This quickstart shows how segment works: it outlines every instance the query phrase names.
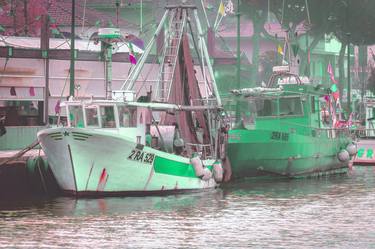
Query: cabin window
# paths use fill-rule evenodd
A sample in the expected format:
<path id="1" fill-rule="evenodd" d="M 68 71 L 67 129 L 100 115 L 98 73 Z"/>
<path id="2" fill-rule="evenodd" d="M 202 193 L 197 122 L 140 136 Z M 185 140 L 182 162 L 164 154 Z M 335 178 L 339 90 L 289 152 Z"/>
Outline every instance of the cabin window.
<path id="1" fill-rule="evenodd" d="M 84 127 L 84 123 L 82 106 L 76 106 L 70 105 L 72 106 L 68 106 L 69 113 L 70 125 L 72 127 L 80 127 L 80 128 Z"/>
<path id="2" fill-rule="evenodd" d="M 315 96 L 311 96 L 311 112 L 314 113 L 316 112 L 316 107 L 315 104 L 316 106 L 315 100 Z"/>
<path id="3" fill-rule="evenodd" d="M 261 117 L 264 116 L 276 116 L 277 114 L 277 100 L 275 99 L 259 99 L 261 100 L 256 100 L 257 114 L 257 115 Z"/>
<path id="4" fill-rule="evenodd" d="M 136 111 L 135 109 L 131 109 L 127 107 L 123 106 L 118 106 L 118 110 L 120 127 L 134 127 L 136 126 L 134 120 L 136 117 Z"/>
<path id="5" fill-rule="evenodd" d="M 102 125 L 103 128 L 116 128 L 115 118 L 114 113 L 114 106 L 100 106 L 100 110 Z"/>
<path id="6" fill-rule="evenodd" d="M 99 123 L 98 112 L 97 106 L 87 106 L 86 108 L 85 106 L 85 111 L 87 127 L 99 127 Z"/>
<path id="7" fill-rule="evenodd" d="M 303 115 L 301 98 L 299 97 L 289 97 L 287 98 L 280 98 L 279 102 L 280 110 L 280 115 L 282 116 L 291 115 L 295 116 L 296 115 Z"/>

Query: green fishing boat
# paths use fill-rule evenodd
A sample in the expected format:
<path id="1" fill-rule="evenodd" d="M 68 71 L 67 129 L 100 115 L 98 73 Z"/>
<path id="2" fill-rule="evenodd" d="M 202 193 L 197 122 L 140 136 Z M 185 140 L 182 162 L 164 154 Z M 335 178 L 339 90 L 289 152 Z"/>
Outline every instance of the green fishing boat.
<path id="1" fill-rule="evenodd" d="M 227 103 L 233 103 L 233 110 L 237 110 L 237 124 L 229 130 L 228 149 L 228 156 L 232 169 L 232 178 L 275 174 L 288 177 L 294 177 L 325 174 L 329 172 L 346 171 L 350 158 L 356 153 L 356 149 L 352 142 L 348 128 L 335 128 L 336 118 L 334 98 L 330 96 L 329 91 L 320 85 L 316 85 L 302 83 L 298 76 L 290 73 L 287 66 L 276 68 L 266 87 L 262 87 L 233 90 L 231 100 Z"/>

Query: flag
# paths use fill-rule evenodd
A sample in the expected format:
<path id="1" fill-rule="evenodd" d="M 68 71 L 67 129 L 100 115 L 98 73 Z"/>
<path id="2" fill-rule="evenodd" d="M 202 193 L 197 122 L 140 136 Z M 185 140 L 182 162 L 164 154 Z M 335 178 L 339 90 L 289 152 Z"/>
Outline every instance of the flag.
<path id="1" fill-rule="evenodd" d="M 337 82 L 334 77 L 334 74 L 333 69 L 330 62 L 329 61 L 327 68 L 327 72 L 329 73 L 331 81 L 333 82 L 331 83 L 337 84 Z"/>
<path id="2" fill-rule="evenodd" d="M 231 0 L 229 0 L 225 7 L 225 14 L 229 13 L 230 14 L 234 14 L 234 8 L 233 4 Z"/>
<path id="3" fill-rule="evenodd" d="M 278 44 L 277 52 L 282 55 L 284 55 L 282 47 L 279 45 Z"/>
<path id="4" fill-rule="evenodd" d="M 137 62 L 136 57 L 131 53 L 129 53 L 129 59 L 130 63 L 135 65 Z"/>
<path id="5" fill-rule="evenodd" d="M 339 92 L 336 84 L 334 83 L 333 83 L 330 89 L 332 93 L 332 95 L 335 101 L 337 101 L 337 100 L 339 97 Z"/>
<path id="6" fill-rule="evenodd" d="M 58 114 L 60 113 L 60 100 L 58 100 L 55 106 L 55 113 Z"/>
<path id="7" fill-rule="evenodd" d="M 349 127 L 350 128 L 353 124 L 353 112 L 351 112 L 347 121 L 347 127 Z"/>
<path id="8" fill-rule="evenodd" d="M 16 96 L 17 95 L 16 92 L 15 87 L 11 87 L 10 90 L 10 95 L 12 96 Z"/>
<path id="9" fill-rule="evenodd" d="M 134 45 L 143 50 L 144 50 L 144 41 L 138 37 L 132 34 L 127 33 L 123 36 L 125 37 L 125 42 L 126 40 L 129 44 L 130 46 L 130 43 L 134 44 Z"/>
<path id="10" fill-rule="evenodd" d="M 311 60 L 311 58 L 310 47 L 307 52 L 307 63 L 310 64 Z"/>
<path id="11" fill-rule="evenodd" d="M 30 87 L 29 90 L 30 97 L 31 96 L 35 96 L 35 91 L 34 87 Z"/>
<path id="12" fill-rule="evenodd" d="M 337 101 L 339 98 L 339 91 L 335 91 L 337 92 L 333 92 L 332 95 L 335 101 Z"/>
<path id="13" fill-rule="evenodd" d="M 143 50 L 144 50 L 144 41 L 142 39 L 136 37 L 130 41 L 139 48 Z"/>
<path id="14" fill-rule="evenodd" d="M 136 56 L 135 58 L 133 47 L 131 42 L 128 43 L 129 53 L 129 59 L 130 63 L 135 65 L 137 63 Z"/>
<path id="15" fill-rule="evenodd" d="M 225 10 L 225 8 L 223 2 L 221 2 L 219 8 L 218 12 L 223 16 L 225 16 L 226 15 Z"/>

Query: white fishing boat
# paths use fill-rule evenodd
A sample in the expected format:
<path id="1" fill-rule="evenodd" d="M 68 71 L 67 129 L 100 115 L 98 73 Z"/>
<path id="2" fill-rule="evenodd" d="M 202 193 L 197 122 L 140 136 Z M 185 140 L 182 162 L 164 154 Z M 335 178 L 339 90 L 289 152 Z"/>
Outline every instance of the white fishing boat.
<path id="1" fill-rule="evenodd" d="M 224 156 L 223 147 L 225 134 L 221 133 L 223 125 L 221 110 L 221 103 L 212 71 L 196 8 L 192 6 L 168 6 L 153 38 L 120 90 L 113 92 L 111 99 L 101 100 L 70 100 L 60 104 L 67 114 L 65 125 L 55 128 L 46 129 L 38 133 L 38 139 L 48 159 L 49 164 L 59 185 L 64 192 L 75 196 L 92 195 L 142 195 L 172 193 L 187 191 L 198 191 L 217 187 L 223 176 L 220 158 Z M 140 72 L 158 34 L 167 20 L 169 26 L 157 82 L 145 96 L 136 96 L 134 86 Z M 199 35 L 198 40 L 199 48 L 195 51 L 201 51 L 199 59 L 205 84 L 202 94 L 195 75 L 188 37 L 186 31 L 188 26 L 193 36 L 194 32 L 188 24 L 188 17 L 195 18 L 195 28 Z M 210 80 L 206 76 L 205 67 L 209 70 Z"/>

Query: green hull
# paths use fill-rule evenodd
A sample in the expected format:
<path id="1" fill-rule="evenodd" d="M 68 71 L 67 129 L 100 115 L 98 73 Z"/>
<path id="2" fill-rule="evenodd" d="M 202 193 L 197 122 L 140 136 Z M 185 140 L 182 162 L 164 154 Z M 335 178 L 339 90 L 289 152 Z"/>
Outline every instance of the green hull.
<path id="1" fill-rule="evenodd" d="M 229 134 L 228 157 L 231 163 L 232 169 L 232 177 L 237 178 L 273 174 L 291 177 L 314 175 L 330 171 L 336 171 L 348 167 L 348 163 L 339 161 L 336 154 L 342 149 L 346 147 L 350 140 L 342 134 L 336 134 L 335 138 L 329 138 L 326 133 L 326 130 L 314 136 L 288 133 L 288 136 L 275 137 L 275 130 L 271 131 L 267 130 L 253 130 L 239 129 L 237 130 L 231 130 Z M 279 134 L 287 134 L 281 132 Z"/>

